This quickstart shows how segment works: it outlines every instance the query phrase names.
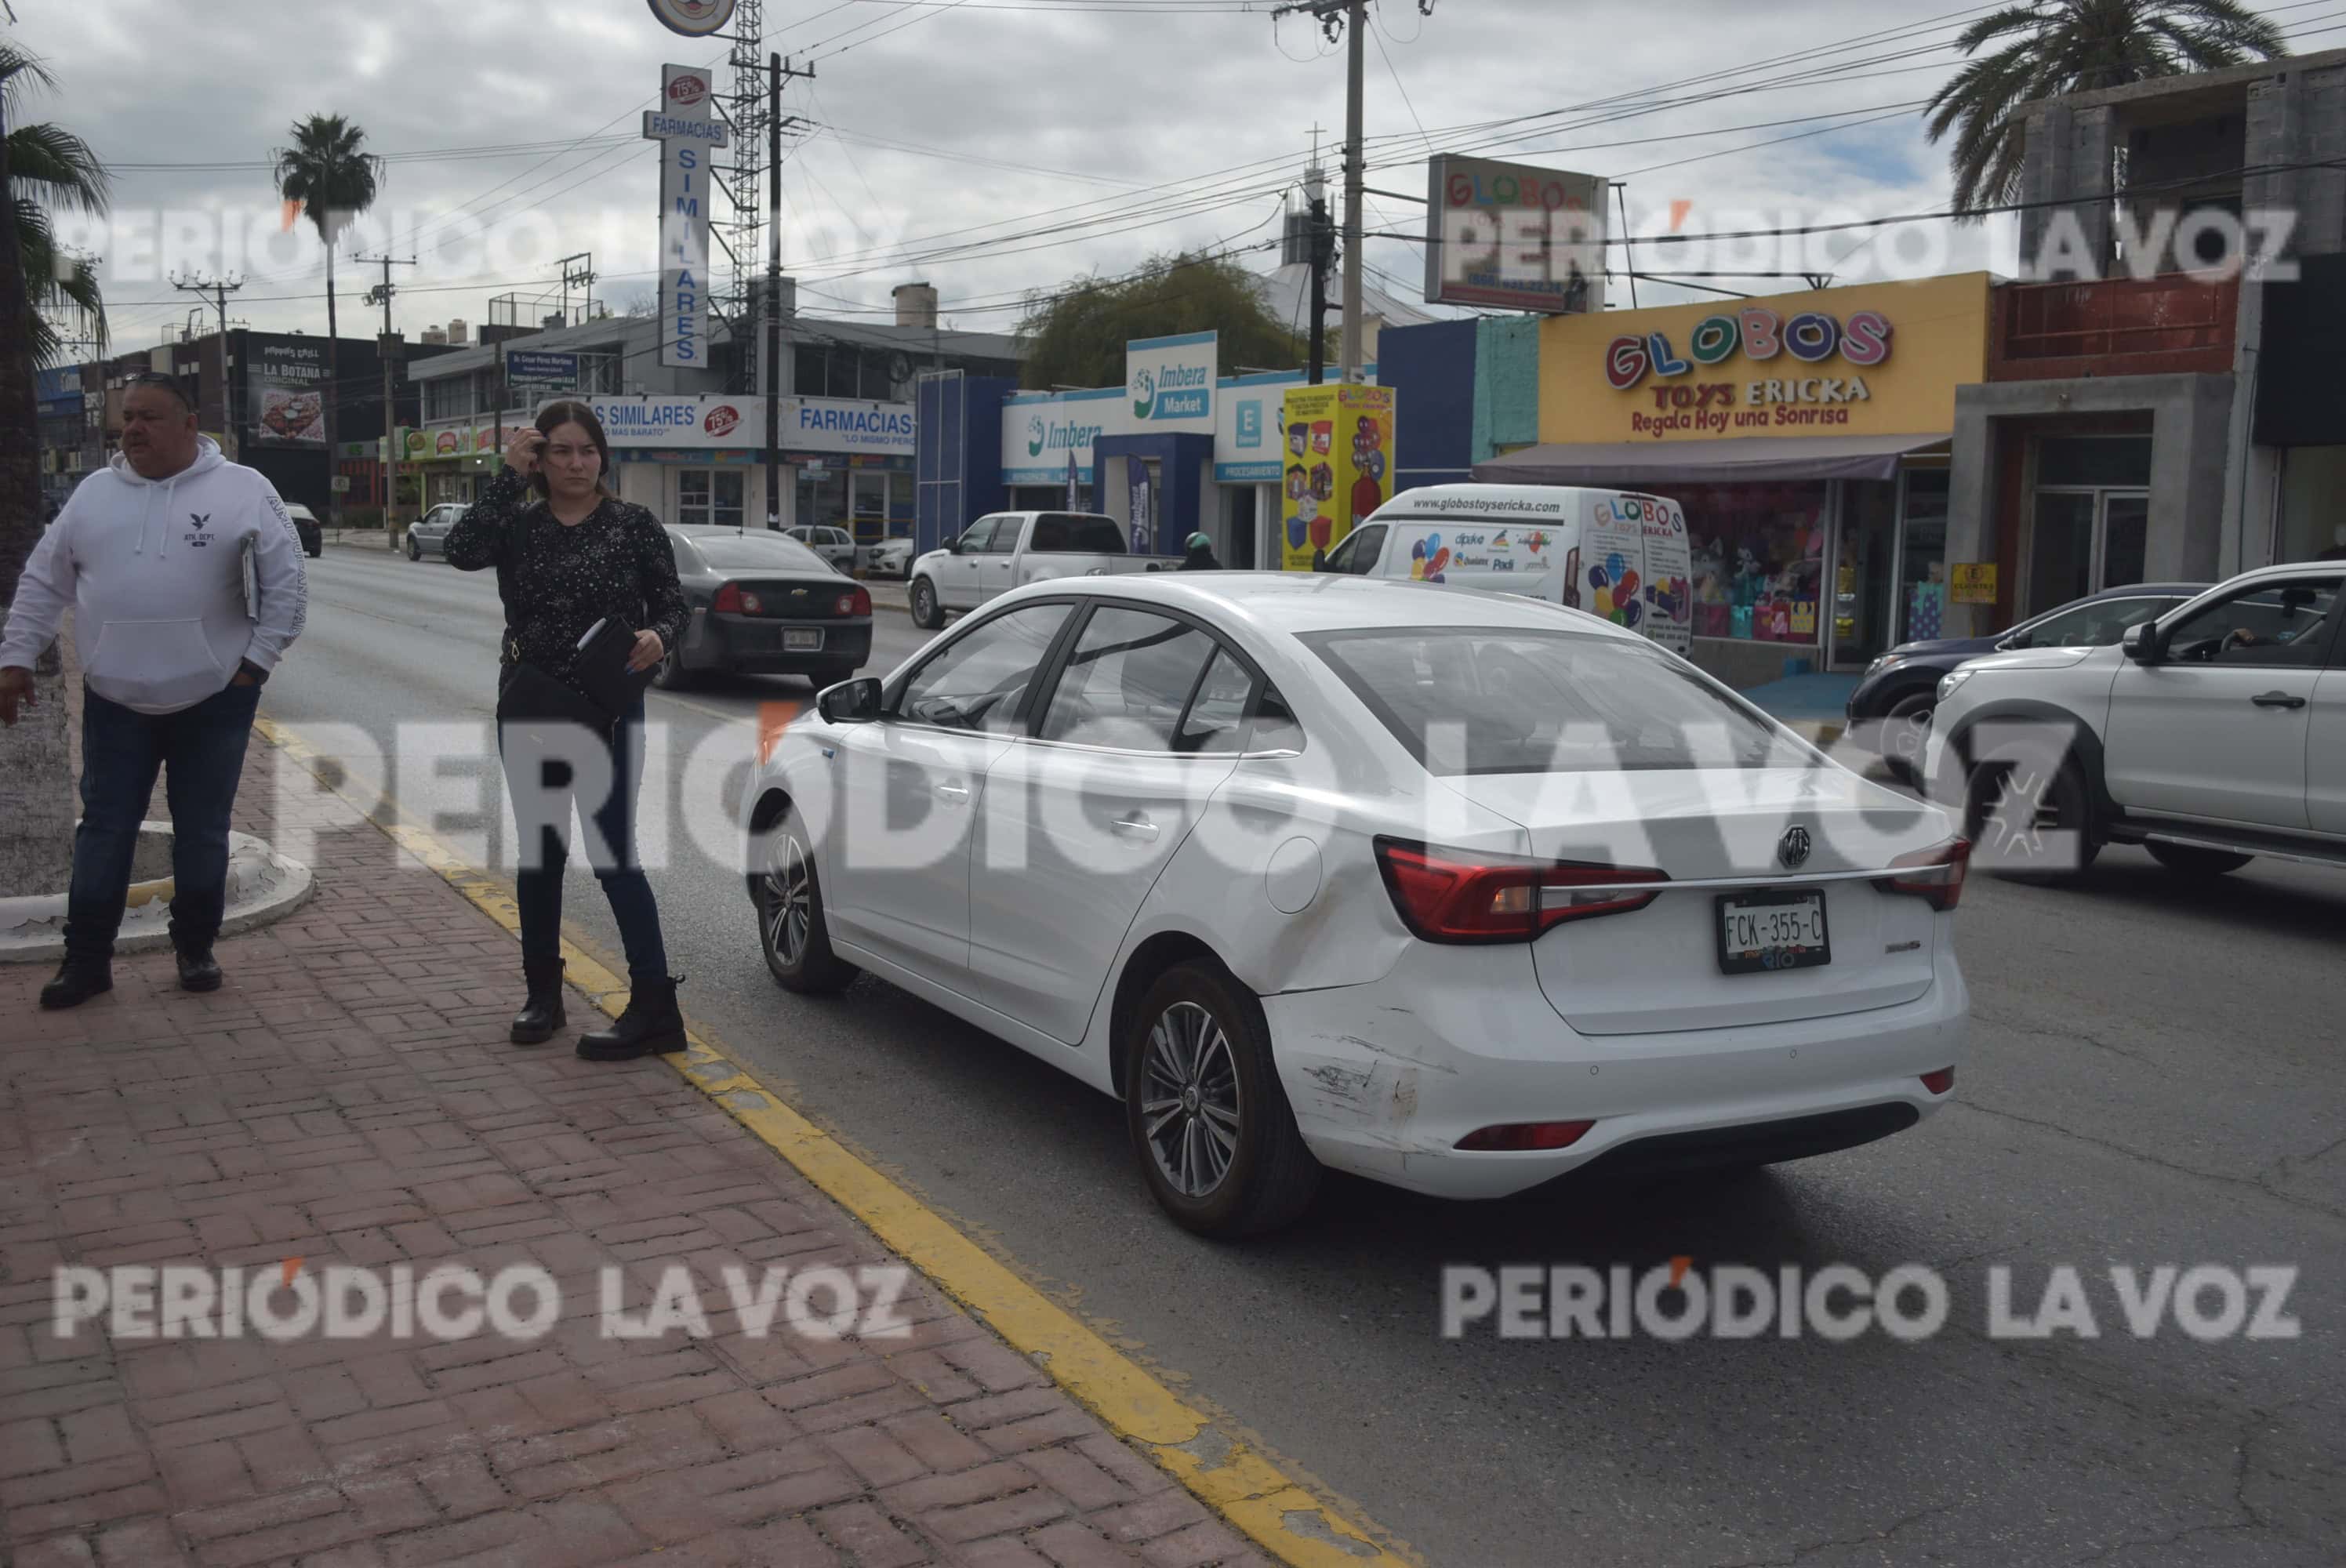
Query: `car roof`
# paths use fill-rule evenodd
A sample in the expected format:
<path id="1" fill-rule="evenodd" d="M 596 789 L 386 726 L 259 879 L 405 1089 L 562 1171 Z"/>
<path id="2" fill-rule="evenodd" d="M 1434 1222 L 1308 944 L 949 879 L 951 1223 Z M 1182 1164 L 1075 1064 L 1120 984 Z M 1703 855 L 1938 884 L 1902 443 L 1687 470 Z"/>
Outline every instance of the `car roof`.
<path id="1" fill-rule="evenodd" d="M 2215 585 L 2208 583 L 2141 583 L 2110 587 L 2072 603 L 2081 603 L 2097 600 L 2154 596 L 2195 596 Z"/>
<path id="2" fill-rule="evenodd" d="M 1246 622 L 1266 634 L 1436 625 L 1464 629 L 1570 630 L 1645 643 L 1643 636 L 1586 613 L 1520 596 L 1494 594 L 1450 585 L 1327 574 L 1234 571 L 1194 574 L 1162 572 L 1096 578 L 1054 579 L 1029 585 L 993 601 L 1000 604 L 1070 595 L 1159 605 L 1210 616 L 1219 615 Z"/>

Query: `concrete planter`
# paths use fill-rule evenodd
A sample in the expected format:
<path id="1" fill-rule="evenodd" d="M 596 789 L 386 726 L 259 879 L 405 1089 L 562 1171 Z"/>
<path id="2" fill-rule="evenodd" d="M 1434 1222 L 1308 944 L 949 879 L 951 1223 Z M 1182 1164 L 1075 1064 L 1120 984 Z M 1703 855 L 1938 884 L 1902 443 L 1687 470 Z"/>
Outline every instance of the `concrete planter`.
<path id="1" fill-rule="evenodd" d="M 221 933 L 225 937 L 273 922 L 300 907 L 315 891 L 311 869 L 275 852 L 266 841 L 244 833 L 230 832 L 227 905 Z M 171 873 L 171 828 L 168 821 L 143 822 L 125 918 L 115 945 L 117 954 L 168 948 L 168 907 L 175 887 Z M 0 962 L 51 962 L 62 957 L 66 894 L 59 892 L 0 900 Z"/>

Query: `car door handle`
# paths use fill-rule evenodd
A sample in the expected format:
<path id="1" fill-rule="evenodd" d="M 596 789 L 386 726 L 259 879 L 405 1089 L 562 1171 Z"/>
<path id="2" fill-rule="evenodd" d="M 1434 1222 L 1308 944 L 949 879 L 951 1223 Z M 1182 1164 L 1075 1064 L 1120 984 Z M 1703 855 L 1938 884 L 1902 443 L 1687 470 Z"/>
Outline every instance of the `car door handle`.
<path id="1" fill-rule="evenodd" d="M 1149 840 L 1156 840 L 1160 830 L 1143 814 L 1136 813 L 1130 816 L 1116 819 L 1110 825 L 1117 831 Z"/>
<path id="2" fill-rule="evenodd" d="M 941 784 L 936 787 L 937 795 L 948 800 L 958 803 L 966 801 L 972 796 L 969 787 L 954 784 Z"/>
<path id="3" fill-rule="evenodd" d="M 2254 705 L 2263 708 L 2291 709 L 2303 708 L 2306 705 L 2306 698 L 2280 691 L 2272 691 L 2253 697 L 2249 699 Z"/>

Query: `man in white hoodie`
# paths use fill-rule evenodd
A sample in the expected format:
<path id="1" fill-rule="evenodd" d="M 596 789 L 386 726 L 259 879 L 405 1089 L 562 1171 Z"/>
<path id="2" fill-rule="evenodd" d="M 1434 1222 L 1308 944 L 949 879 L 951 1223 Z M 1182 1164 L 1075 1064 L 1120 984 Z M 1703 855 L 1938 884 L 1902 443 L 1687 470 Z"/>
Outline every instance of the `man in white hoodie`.
<path id="1" fill-rule="evenodd" d="M 137 839 L 161 769 L 172 820 L 175 892 L 169 912 L 181 985 L 191 992 L 217 990 L 222 975 L 211 951 L 223 918 L 230 814 L 260 687 L 306 621 L 306 580 L 298 534 L 272 484 L 255 470 L 224 461 L 216 443 L 199 434 L 192 399 L 172 377 L 134 376 L 124 396 L 121 453 L 79 485 L 26 563 L 0 641 L 0 722 L 15 723 L 19 703 L 34 701 L 30 672 L 71 606 L 84 685 L 82 806 L 65 929 L 66 960 L 40 996 L 44 1008 L 72 1007 L 111 987 L 110 959 L 124 910 Z M 247 552 L 255 591 L 248 603 Z"/>

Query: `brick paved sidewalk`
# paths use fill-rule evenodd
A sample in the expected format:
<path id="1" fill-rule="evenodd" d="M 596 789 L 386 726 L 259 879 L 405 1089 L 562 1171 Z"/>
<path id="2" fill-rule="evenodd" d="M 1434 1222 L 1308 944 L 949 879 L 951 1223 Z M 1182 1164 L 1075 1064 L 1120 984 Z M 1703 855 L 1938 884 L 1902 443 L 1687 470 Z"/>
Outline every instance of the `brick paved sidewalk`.
<path id="1" fill-rule="evenodd" d="M 586 1064 L 568 1046 L 590 1006 L 574 997 L 572 1029 L 538 1049 L 504 1043 L 518 993 L 514 940 L 438 877 L 418 868 L 387 875 L 388 842 L 340 799 L 321 794 L 291 809 L 317 832 L 318 897 L 288 921 L 220 944 L 228 985 L 209 997 L 178 993 L 168 953 L 117 960 L 115 992 L 63 1014 L 34 1007 L 46 968 L 0 968 L 0 1563 L 50 1564 L 1194 1564 L 1264 1562 L 1236 1532 L 1076 1405 L 1031 1362 L 917 1281 L 907 1293 L 908 1340 L 751 1336 L 726 1305 L 720 1269 L 889 1263 L 873 1237 L 662 1063 Z M 541 1339 L 137 1339 L 52 1331 L 53 1271 L 61 1265 L 196 1264 L 272 1271 L 291 1257 L 303 1268 L 537 1264 L 561 1284 L 562 1319 Z M 712 1337 L 604 1338 L 597 1279 L 619 1265 L 638 1310 L 669 1264 L 690 1267 Z M 236 825 L 269 836 L 274 751 L 255 738 Z"/>

